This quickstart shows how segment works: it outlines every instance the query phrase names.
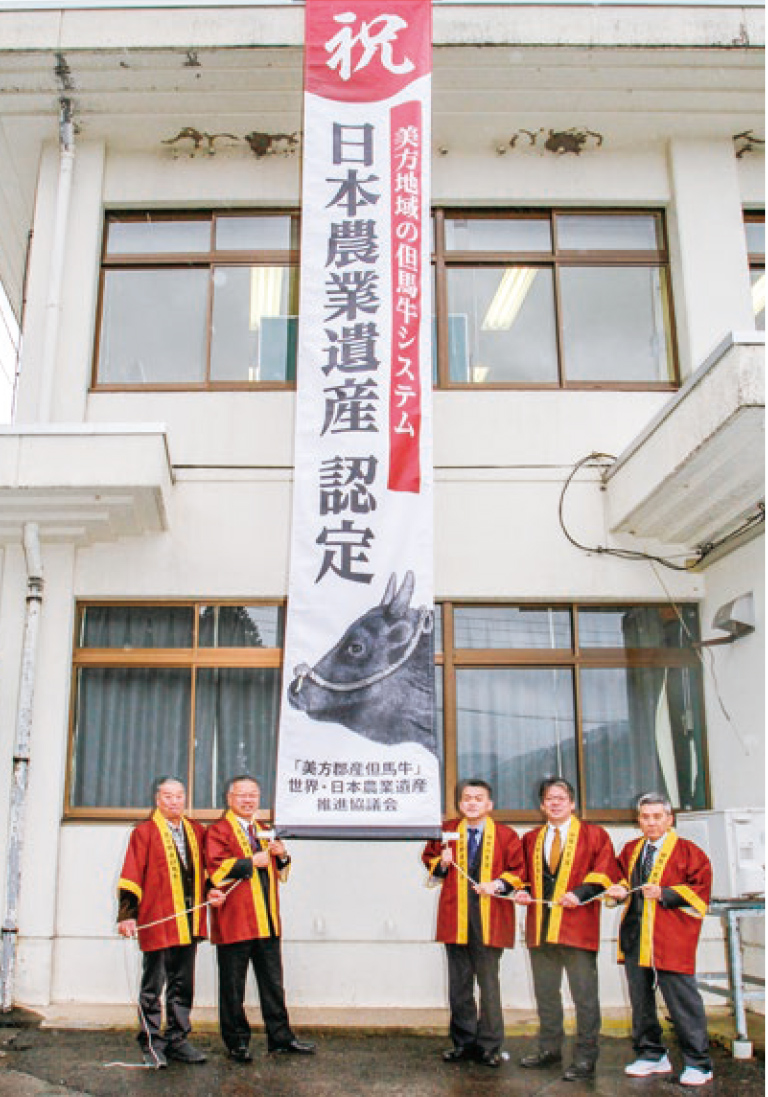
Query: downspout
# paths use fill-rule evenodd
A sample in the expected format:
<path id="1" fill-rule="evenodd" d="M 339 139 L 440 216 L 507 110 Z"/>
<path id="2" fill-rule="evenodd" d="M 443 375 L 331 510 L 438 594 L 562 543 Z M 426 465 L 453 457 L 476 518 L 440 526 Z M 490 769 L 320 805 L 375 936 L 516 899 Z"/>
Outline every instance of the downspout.
<path id="1" fill-rule="evenodd" d="M 8 855 L 6 871 L 6 898 L 0 957 L 0 1006 L 5 1013 L 13 1009 L 13 1000 L 22 852 L 23 845 L 36 671 L 39 624 L 42 606 L 44 584 L 38 524 L 31 522 L 24 525 L 23 538 L 27 575 L 26 609 L 22 651 L 10 801 Z"/>
<path id="2" fill-rule="evenodd" d="M 50 422 L 52 405 L 64 271 L 65 251 L 75 154 L 73 111 L 72 100 L 63 97 L 60 101 L 59 139 L 60 158 L 56 206 L 46 307 L 39 412 L 39 422 Z"/>

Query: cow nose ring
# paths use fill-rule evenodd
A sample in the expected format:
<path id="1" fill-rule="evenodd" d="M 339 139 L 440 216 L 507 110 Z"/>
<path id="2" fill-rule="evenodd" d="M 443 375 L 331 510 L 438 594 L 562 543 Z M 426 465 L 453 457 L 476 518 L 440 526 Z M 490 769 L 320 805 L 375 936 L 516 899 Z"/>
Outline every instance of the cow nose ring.
<path id="1" fill-rule="evenodd" d="M 311 673 L 311 669 L 308 664 L 303 663 L 296 666 L 293 671 L 294 677 L 294 681 L 291 685 L 291 691 L 297 695 L 302 689 L 306 678 Z"/>

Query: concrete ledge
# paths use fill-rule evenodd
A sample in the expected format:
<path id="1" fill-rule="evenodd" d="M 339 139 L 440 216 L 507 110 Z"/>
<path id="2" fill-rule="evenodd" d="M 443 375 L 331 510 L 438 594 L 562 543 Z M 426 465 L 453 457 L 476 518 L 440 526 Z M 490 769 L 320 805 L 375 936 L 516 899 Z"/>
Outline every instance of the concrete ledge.
<path id="1" fill-rule="evenodd" d="M 764 497 L 765 487 L 763 465 L 765 404 L 764 335 L 752 333 L 745 336 L 731 335 L 721 344 L 615 462 L 606 475 L 606 501 L 610 530 L 690 548 L 714 541 L 736 527 Z"/>
<path id="2" fill-rule="evenodd" d="M 156 425 L 107 426 L 101 428 L 88 424 L 0 428 L 0 542 L 19 541 L 25 522 L 38 522 L 42 540 L 86 544 L 165 530 L 168 525 L 167 511 L 172 485 L 172 470 L 164 428 Z"/>
<path id="3" fill-rule="evenodd" d="M 292 1007 L 290 1011 L 292 1023 L 298 1028 L 337 1032 L 399 1033 L 415 1035 L 443 1034 L 448 1028 L 449 1009 L 387 1008 L 322 1008 Z M 36 1007 L 36 1011 L 42 1018 L 41 1028 L 79 1029 L 89 1030 L 133 1028 L 136 1022 L 135 1007 L 125 1004 L 89 1005 L 57 1003 L 44 1007 Z M 524 1035 L 538 1031 L 538 1020 L 534 1010 L 504 1010 L 505 1028 L 508 1035 Z M 625 1037 L 630 1031 L 630 1011 L 625 1008 L 603 1008 L 602 1013 L 604 1035 Z M 218 1010 L 210 1007 L 195 1007 L 193 1017 L 196 1031 L 218 1031 Z M 730 1010 L 726 1007 L 715 1007 L 706 1011 L 711 1027 L 726 1030 L 730 1021 Z M 251 1022 L 257 1029 L 262 1028 L 258 1009 L 249 1006 L 247 1011 Z M 573 1012 L 566 1010 L 566 1029 L 572 1032 L 575 1024 Z M 757 1027 L 763 1022 L 763 1018 L 750 1014 L 750 1019 L 755 1016 Z"/>

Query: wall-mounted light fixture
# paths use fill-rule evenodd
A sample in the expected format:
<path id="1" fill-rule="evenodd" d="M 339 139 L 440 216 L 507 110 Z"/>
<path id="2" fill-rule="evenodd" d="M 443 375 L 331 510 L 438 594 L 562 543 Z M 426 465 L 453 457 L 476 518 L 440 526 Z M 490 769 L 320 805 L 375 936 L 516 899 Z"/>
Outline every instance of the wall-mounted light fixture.
<path id="1" fill-rule="evenodd" d="M 716 611 L 712 623 L 712 627 L 726 632 L 727 636 L 696 642 L 693 646 L 701 648 L 727 644 L 755 632 L 755 609 L 753 592 L 749 592 L 723 605 Z"/>

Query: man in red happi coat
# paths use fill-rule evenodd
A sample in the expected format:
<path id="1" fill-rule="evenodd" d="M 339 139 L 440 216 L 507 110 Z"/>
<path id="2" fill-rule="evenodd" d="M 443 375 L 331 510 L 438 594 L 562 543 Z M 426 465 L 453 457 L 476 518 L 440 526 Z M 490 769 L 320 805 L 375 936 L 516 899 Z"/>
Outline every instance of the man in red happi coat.
<path id="1" fill-rule="evenodd" d="M 529 950 L 539 1022 L 539 1051 L 520 1060 L 523 1068 L 543 1068 L 561 1062 L 564 1034 L 561 989 L 563 971 L 567 976 L 576 1011 L 577 1034 L 573 1062 L 562 1075 L 569 1082 L 594 1076 L 601 1020 L 598 990 L 597 957 L 600 939 L 600 894 L 621 879 L 611 840 L 603 827 L 579 821 L 575 814 L 575 791 L 568 781 L 552 777 L 540 785 L 540 807 L 548 823 L 523 835 L 527 890 L 516 893 L 516 902 L 527 905 L 526 940 Z"/>
<path id="2" fill-rule="evenodd" d="M 226 903 L 213 913 L 211 939 L 216 944 L 219 973 L 219 1007 L 221 1035 L 232 1059 L 245 1064 L 253 1060 L 249 1048 L 251 1030 L 244 1007 L 246 981 L 249 965 L 253 966 L 258 988 L 261 1011 L 267 1033 L 268 1051 L 275 1053 L 313 1054 L 315 1044 L 298 1041 L 291 1028 L 285 1003 L 281 951 L 278 882 L 287 879 L 291 860 L 282 841 L 259 836 L 263 829 L 255 818 L 260 802 L 260 786 L 251 776 L 242 775 L 229 780 L 226 795 L 229 811 L 207 830 L 205 850 L 206 864 L 213 883 L 217 886 L 225 881 L 241 881 L 228 893 Z"/>
<path id="3" fill-rule="evenodd" d="M 491 786 L 485 781 L 472 778 L 459 785 L 459 810 L 462 816 L 445 824 L 445 830 L 457 836 L 447 842 L 429 841 L 422 856 L 432 879 L 443 881 L 438 910 L 436 939 L 446 945 L 449 972 L 450 1032 L 454 1046 L 442 1055 L 448 1063 L 472 1058 L 490 1067 L 500 1067 L 504 1028 L 499 975 L 502 951 L 515 945 L 515 910 L 513 902 L 494 896 L 506 896 L 522 886 L 522 845 L 513 829 L 494 822 L 490 815 L 493 807 Z M 479 1014 L 474 997 L 475 979 L 481 993 Z"/>
<path id="4" fill-rule="evenodd" d="M 140 1031 L 138 1037 L 147 1066 L 165 1067 L 169 1058 L 188 1063 L 204 1063 L 207 1057 L 189 1042 L 197 942 L 206 937 L 206 879 L 202 853 L 204 826 L 185 817 L 186 791 L 181 781 L 167 776 L 159 778 L 154 785 L 156 809 L 151 818 L 135 827 L 131 835 L 118 886 L 118 932 L 126 938 L 137 937 L 143 954 L 142 978 L 139 999 Z M 207 901 L 213 906 L 224 901 L 224 893 L 215 888 L 207 892 Z M 166 1030 L 161 1034 L 163 990 L 165 994 Z"/>
<path id="5" fill-rule="evenodd" d="M 620 884 L 608 890 L 608 895 L 626 904 L 619 935 L 619 961 L 624 963 L 632 1009 L 634 1061 L 624 1071 L 635 1078 L 672 1072 L 672 1067 L 665 1048 L 656 1009 L 655 986 L 657 982 L 672 1019 L 683 1056 L 684 1067 L 679 1080 L 683 1086 L 704 1085 L 713 1078 L 703 1002 L 694 977 L 696 949 L 711 893 L 712 873 L 709 859 L 696 844 L 677 835 L 673 829 L 674 817 L 668 797 L 651 792 L 639 798 L 637 806 L 638 823 L 643 836 L 626 844 L 618 858 L 623 877 Z"/>

